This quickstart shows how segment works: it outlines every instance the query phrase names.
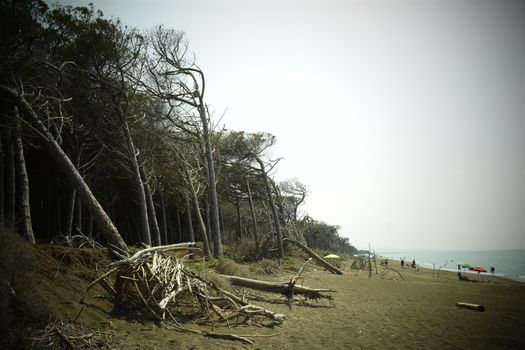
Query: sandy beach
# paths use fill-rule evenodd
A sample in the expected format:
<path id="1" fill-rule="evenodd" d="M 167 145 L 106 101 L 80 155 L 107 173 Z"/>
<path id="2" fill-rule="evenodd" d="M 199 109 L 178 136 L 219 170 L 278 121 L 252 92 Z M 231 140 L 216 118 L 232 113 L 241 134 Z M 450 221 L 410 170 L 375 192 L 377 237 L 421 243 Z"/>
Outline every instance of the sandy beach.
<path id="1" fill-rule="evenodd" d="M 78 321 L 102 327 L 115 336 L 119 348 L 130 349 L 345 349 L 525 349 L 525 284 L 496 277 L 468 275 L 476 282 L 459 281 L 455 272 L 440 271 L 438 278 L 437 271 L 419 268 L 402 270 L 396 261 L 389 265 L 399 271 L 403 278 L 393 271 L 383 274 L 383 267 L 378 266 L 378 273 L 374 271 L 369 279 L 367 271 L 350 270 L 348 260 L 343 267 L 344 275 L 335 275 L 313 266 L 308 268 L 301 284 L 314 288 L 332 288 L 336 290 L 333 308 L 328 301 L 312 302 L 308 305 L 295 304 L 290 311 L 283 300 L 271 295 L 257 292 L 258 296 L 264 296 L 273 302 L 253 302 L 268 309 L 285 314 L 287 318 L 283 325 L 271 329 L 251 326 L 216 327 L 214 331 L 244 335 L 253 335 L 254 345 L 219 339 L 211 339 L 167 329 L 149 322 L 138 322 L 109 316 L 110 304 L 97 300 L 98 307 L 88 307 L 80 316 Z M 483 305 L 487 311 L 481 312 L 456 307 L 455 302 L 465 302 Z M 287 281 L 294 273 L 290 271 L 257 278 L 275 281 Z M 72 318 L 78 311 L 79 306 L 71 302 L 69 313 Z M 205 330 L 205 326 L 191 325 Z M 246 289 L 248 297 L 253 292 Z"/>

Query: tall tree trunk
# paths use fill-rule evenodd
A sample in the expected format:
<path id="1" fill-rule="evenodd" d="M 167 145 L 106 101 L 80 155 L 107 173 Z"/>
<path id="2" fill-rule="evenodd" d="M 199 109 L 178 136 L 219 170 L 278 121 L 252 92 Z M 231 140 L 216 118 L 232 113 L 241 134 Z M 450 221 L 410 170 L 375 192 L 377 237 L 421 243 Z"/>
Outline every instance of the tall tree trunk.
<path id="1" fill-rule="evenodd" d="M 18 182 L 19 201 L 21 221 L 21 228 L 23 236 L 31 243 L 35 243 L 35 237 L 33 232 L 30 206 L 29 181 L 25 161 L 23 146 L 23 142 L 20 131 L 19 119 L 16 120 L 16 167 Z M 18 119 L 18 108 L 15 106 L 15 114 Z"/>
<path id="2" fill-rule="evenodd" d="M 8 133 L 7 154 L 7 200 L 6 217 L 6 221 L 7 225 L 13 227 L 15 223 L 16 201 L 16 181 L 15 160 L 15 156 L 14 137 L 12 131 Z"/>
<path id="3" fill-rule="evenodd" d="M 213 242 L 213 235 L 211 225 L 210 204 L 211 202 L 210 191 L 207 191 L 207 199 L 204 204 L 205 204 L 205 216 L 206 230 L 209 242 Z M 221 231 L 222 233 L 222 228 Z"/>
<path id="4" fill-rule="evenodd" d="M 166 208 L 164 198 L 163 190 L 161 189 L 159 192 L 160 196 L 161 206 L 161 216 L 162 234 L 163 244 L 168 244 L 168 229 L 166 212 Z"/>
<path id="5" fill-rule="evenodd" d="M 76 191 L 75 187 L 72 186 L 69 199 L 67 205 L 68 203 L 67 211 L 65 233 L 67 235 L 71 235 L 73 230 L 73 224 L 75 209 L 76 195 Z M 79 169 L 80 165 L 80 161 L 81 153 L 80 150 L 77 154 L 75 162 L 76 166 L 76 169 Z"/>
<path id="6" fill-rule="evenodd" d="M 83 233 L 82 207 L 82 203 L 81 198 L 77 198 L 76 208 L 77 230 Z"/>
<path id="7" fill-rule="evenodd" d="M 252 196 L 250 187 L 248 179 L 246 179 L 247 190 L 248 192 L 248 196 L 250 208 L 252 219 L 252 224 L 254 239 L 255 239 L 256 249 L 258 252 L 259 246 L 258 234 L 257 229 L 257 223 L 255 211 Z"/>
<path id="8" fill-rule="evenodd" d="M 0 227 L 3 227 L 5 224 L 5 192 L 4 180 L 5 182 L 4 175 L 4 161 L 3 138 L 2 131 L 0 128 Z"/>
<path id="9" fill-rule="evenodd" d="M 76 195 L 76 191 L 75 189 L 71 189 L 70 196 L 69 195 L 67 206 L 68 204 L 67 211 L 66 222 L 65 233 L 66 235 L 70 235 L 72 234 L 73 224 L 75 209 Z"/>
<path id="10" fill-rule="evenodd" d="M 240 240 L 242 238 L 241 229 L 241 220 L 240 205 L 240 201 L 238 198 L 235 203 L 237 220 L 236 221 L 236 228 L 237 238 Z"/>
<path id="11" fill-rule="evenodd" d="M 147 179 L 147 175 L 142 164 L 139 167 L 142 180 L 144 184 L 144 189 L 146 198 L 146 202 L 148 211 L 148 216 L 150 225 L 150 229 L 153 245 L 157 246 L 161 245 L 161 237 L 157 219 L 156 214 L 155 206 L 153 201 L 152 192 Z"/>
<path id="12" fill-rule="evenodd" d="M 184 193 L 186 208 L 187 227 L 189 238 L 188 236 L 190 242 L 195 242 L 195 236 L 193 228 L 191 211 L 191 207 L 188 195 Z"/>
<path id="13" fill-rule="evenodd" d="M 203 248 L 206 255 L 207 256 L 212 256 L 206 231 L 206 227 L 200 211 L 199 203 L 198 198 L 196 192 L 193 192 L 192 195 L 193 202 L 195 210 L 197 220 L 200 227 L 201 234 L 203 243 Z"/>
<path id="14" fill-rule="evenodd" d="M 199 108 L 199 113 L 203 127 L 203 133 L 205 145 L 205 151 L 206 155 L 208 180 L 211 203 L 210 202 L 211 210 L 211 218 L 212 232 L 214 244 L 214 251 L 215 257 L 223 258 L 222 242 L 219 222 L 218 203 L 215 172 L 208 124 L 209 121 L 206 113 L 205 106 L 201 105 Z"/>
<path id="15" fill-rule="evenodd" d="M 219 212 L 220 224 L 221 232 L 224 232 L 224 217 L 222 209 L 222 207 L 219 207 Z"/>
<path id="16" fill-rule="evenodd" d="M 275 230 L 276 232 L 278 242 L 279 254 L 282 259 L 284 256 L 284 251 L 282 235 L 280 229 L 279 220 L 275 204 L 273 198 L 272 191 L 268 180 L 268 176 L 265 170 L 264 162 L 258 157 L 256 157 L 256 161 L 260 164 L 261 172 L 265 186 L 270 207 Z"/>
<path id="17" fill-rule="evenodd" d="M 132 166 L 133 172 L 133 180 L 138 197 L 139 203 L 139 213 L 141 232 L 141 238 L 142 242 L 148 245 L 152 245 L 151 235 L 149 223 L 146 194 L 143 181 L 141 177 L 141 174 L 137 157 L 137 152 L 133 142 L 129 126 L 125 118 L 122 116 L 122 125 L 124 132 L 124 136 Z"/>
<path id="18" fill-rule="evenodd" d="M 168 231 L 168 244 L 173 244 L 178 243 L 177 240 L 177 234 L 175 230 L 173 225 L 173 221 L 172 214 L 170 210 L 166 210 L 167 225 Z"/>
<path id="19" fill-rule="evenodd" d="M 178 238 L 178 242 L 183 242 L 183 236 L 182 232 L 181 223 L 179 212 L 180 211 L 176 210 L 176 220 L 177 226 Z"/>
<path id="20" fill-rule="evenodd" d="M 0 85 L 0 95 L 10 100 L 19 107 L 22 113 L 33 126 L 40 135 L 43 144 L 71 184 L 75 187 L 90 211 L 108 242 L 127 253 L 127 246 L 117 230 L 91 191 L 70 160 L 38 117 L 26 100 L 22 97 L 18 95 L 16 91 L 2 85 Z"/>
<path id="21" fill-rule="evenodd" d="M 285 226 L 286 224 L 286 219 L 285 221 L 286 216 L 284 210 L 283 198 L 282 197 L 279 189 L 278 189 L 276 184 L 272 180 L 271 185 L 271 189 L 272 187 L 275 194 L 276 192 L 276 197 L 274 203 L 278 203 L 276 205 L 277 211 L 278 209 L 279 218 L 281 225 Z"/>

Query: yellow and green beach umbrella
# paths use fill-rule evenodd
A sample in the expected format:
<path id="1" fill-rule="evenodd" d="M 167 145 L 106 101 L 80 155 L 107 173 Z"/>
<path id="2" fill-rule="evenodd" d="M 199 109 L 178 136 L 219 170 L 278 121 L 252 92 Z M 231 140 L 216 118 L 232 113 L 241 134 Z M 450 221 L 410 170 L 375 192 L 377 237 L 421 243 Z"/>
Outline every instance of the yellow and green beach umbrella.
<path id="1" fill-rule="evenodd" d="M 323 257 L 325 259 L 340 259 L 340 256 L 339 256 L 335 254 L 329 254 Z"/>

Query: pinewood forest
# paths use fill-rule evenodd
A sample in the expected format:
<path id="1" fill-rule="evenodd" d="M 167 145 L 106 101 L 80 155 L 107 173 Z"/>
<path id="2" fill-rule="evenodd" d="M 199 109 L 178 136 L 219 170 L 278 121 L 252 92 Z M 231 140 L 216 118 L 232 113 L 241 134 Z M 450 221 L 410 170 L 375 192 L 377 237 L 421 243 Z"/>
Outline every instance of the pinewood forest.
<path id="1" fill-rule="evenodd" d="M 118 322 L 126 329 L 134 324 L 109 317 L 109 310 L 129 308 L 127 316 L 144 313 L 183 332 L 253 343 L 247 338 L 183 326 L 190 313 L 194 319 L 205 318 L 213 330 L 216 320 L 230 324 L 234 318 L 281 324 L 285 316 L 255 305 L 199 275 L 184 264 L 199 261 L 205 266 L 238 266 L 265 261 L 264 273 L 272 273 L 292 251 L 304 250 L 330 272 L 343 273 L 316 255 L 328 253 L 352 254 L 357 252 L 348 239 L 339 235 L 337 226 L 310 217 L 300 209 L 308 195 L 308 187 L 297 179 L 274 180 L 280 158 L 271 154 L 277 138 L 266 132 L 251 133 L 227 129 L 206 102 L 206 79 L 192 52 L 190 42 L 181 31 L 159 26 L 143 32 L 125 25 L 119 19 L 107 18 L 94 7 L 48 6 L 40 0 L 0 1 L 0 327 L 2 348 L 110 348 L 107 332 L 86 330 L 88 323 L 97 321 L 103 308 L 109 323 Z M 286 284 L 226 276 L 233 283 L 286 296 L 291 309 L 295 294 L 332 301 L 329 288 L 314 289 L 296 285 L 310 258 Z M 108 296 L 93 300 L 90 289 Z M 169 255 L 167 250 L 182 251 L 182 255 Z"/>
<path id="2" fill-rule="evenodd" d="M 278 182 L 273 179 L 280 158 L 272 158 L 271 151 L 276 141 L 274 136 L 264 132 L 254 134 L 219 127 L 220 117 L 209 110 L 205 97 L 206 87 L 205 73 L 199 67 L 192 53 L 190 44 L 182 32 L 160 26 L 141 32 L 114 19 L 106 18 L 92 6 L 75 8 L 56 5 L 49 8 L 40 0 L 19 1 L 2 1 L 1 16 L 0 146 L 0 220 L 5 227 L 15 227 L 17 232 L 31 242 L 69 242 L 76 236 L 92 237 L 98 243 L 125 251 L 132 245 L 162 245 L 180 242 L 200 242 L 205 256 L 223 257 L 225 246 L 232 250 L 241 249 L 246 259 L 284 256 L 282 238 L 290 237 L 305 243 L 310 247 L 336 252 L 353 253 L 355 249 L 346 238 L 339 236 L 338 227 L 302 214 L 299 208 L 307 198 L 307 186 L 296 179 Z"/>

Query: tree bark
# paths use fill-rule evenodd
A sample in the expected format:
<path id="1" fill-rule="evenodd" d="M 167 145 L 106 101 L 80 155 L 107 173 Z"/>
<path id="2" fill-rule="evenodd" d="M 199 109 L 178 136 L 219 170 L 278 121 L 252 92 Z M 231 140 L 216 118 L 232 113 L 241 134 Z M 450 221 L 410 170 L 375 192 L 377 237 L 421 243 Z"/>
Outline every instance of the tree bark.
<path id="1" fill-rule="evenodd" d="M 315 289 L 296 284 L 292 286 L 288 282 L 273 282 L 263 281 L 239 277 L 235 276 L 219 275 L 227 279 L 234 285 L 235 285 L 252 289 L 288 295 L 292 292 L 292 288 L 293 286 L 293 295 L 301 294 L 313 299 L 325 298 L 328 296 L 324 296 L 320 293 L 327 292 L 335 292 L 335 290 L 329 289 Z"/>
<path id="2" fill-rule="evenodd" d="M 255 211 L 252 196 L 250 187 L 248 179 L 246 179 L 247 190 L 248 192 L 248 196 L 252 220 L 253 233 L 255 241 L 257 252 L 259 249 L 259 242 L 257 228 L 257 223 Z"/>
<path id="3" fill-rule="evenodd" d="M 301 243 L 297 241 L 293 240 L 289 238 L 285 238 L 284 241 L 286 241 L 290 242 L 294 244 L 300 248 L 311 257 L 315 260 L 321 265 L 331 272 L 334 273 L 342 275 L 344 273 L 343 272 L 318 255 L 313 251 Z"/>
<path id="4" fill-rule="evenodd" d="M 146 173 L 143 166 L 141 164 L 139 167 L 141 176 L 143 183 L 146 199 L 147 208 L 148 212 L 148 216 L 150 227 L 150 231 L 153 243 L 153 245 L 157 246 L 161 245 L 161 238 L 160 231 L 156 215 L 156 212 L 153 200 L 152 192 L 148 182 Z"/>
<path id="5" fill-rule="evenodd" d="M 77 201 L 75 209 L 76 209 L 77 227 L 78 231 L 83 232 L 82 207 L 82 202 L 81 198 L 77 198 Z"/>
<path id="6" fill-rule="evenodd" d="M 199 113 L 203 127 L 203 133 L 205 145 L 205 151 L 206 155 L 208 180 L 210 194 L 211 218 L 212 232 L 214 244 L 214 251 L 215 257 L 223 258 L 223 253 L 221 235 L 219 222 L 218 203 L 215 172 L 208 124 L 208 119 L 206 113 L 205 106 L 201 105 L 199 107 Z"/>
<path id="7" fill-rule="evenodd" d="M 220 220 L 219 223 L 220 221 L 221 232 L 224 232 L 224 217 L 222 209 L 222 207 L 219 207 L 219 216 Z"/>
<path id="8" fill-rule="evenodd" d="M 65 234 L 67 235 L 71 235 L 72 233 L 73 224 L 75 208 L 76 196 L 76 191 L 75 189 L 71 189 L 70 196 L 67 204 L 68 206 L 66 220 Z"/>
<path id="9" fill-rule="evenodd" d="M 161 206 L 161 210 L 162 238 L 163 242 L 161 243 L 165 245 L 169 243 L 168 240 L 168 228 L 167 221 L 166 208 L 164 198 L 163 190 L 161 189 L 159 192 L 160 196 Z"/>
<path id="10" fill-rule="evenodd" d="M 115 246 L 125 252 L 127 252 L 127 246 L 117 230 L 87 185 L 70 160 L 38 117 L 27 101 L 14 90 L 0 84 L 0 94 L 14 103 L 33 126 L 40 135 L 42 143 L 48 151 L 50 155 L 57 163 L 59 167 L 70 182 L 76 189 L 91 213 L 95 219 L 97 224 L 109 243 Z"/>
<path id="11" fill-rule="evenodd" d="M 194 191 L 192 197 L 193 198 L 193 202 L 198 223 L 200 227 L 201 231 L 202 238 L 204 251 L 207 256 L 212 256 L 206 231 L 206 227 L 200 211 L 200 209 L 197 195 Z"/>
<path id="12" fill-rule="evenodd" d="M 189 237 L 189 241 L 194 242 L 195 240 L 195 236 L 193 228 L 191 211 L 191 207 L 188 195 L 184 194 L 186 207 L 187 228 Z"/>
<path id="13" fill-rule="evenodd" d="M 464 308 L 481 312 L 483 312 L 485 311 L 485 307 L 482 305 L 469 303 L 461 302 L 456 302 L 456 306 L 462 308 Z"/>
<path id="14" fill-rule="evenodd" d="M 173 224 L 173 220 L 171 211 L 167 210 L 166 211 L 167 223 L 169 224 L 167 225 L 168 231 L 168 244 L 173 244 L 177 242 L 176 235 L 177 237 L 177 234 L 174 228 Z"/>
<path id="15" fill-rule="evenodd" d="M 72 186 L 71 190 L 67 208 L 65 234 L 67 235 L 71 235 L 73 230 L 73 223 L 75 210 L 76 194 L 76 189 Z M 75 164 L 76 164 L 76 168 L 79 169 L 80 163 L 80 150 L 77 154 Z"/>
<path id="16" fill-rule="evenodd" d="M 6 220 L 7 226 L 13 227 L 15 223 L 16 201 L 16 182 L 15 159 L 15 149 L 14 144 L 15 140 L 12 132 L 9 132 L 8 136 L 7 151 L 7 199 L 6 216 Z"/>
<path id="17" fill-rule="evenodd" d="M 242 236 L 241 220 L 240 203 L 240 201 L 238 198 L 235 203 L 236 211 L 236 231 L 238 240 L 241 240 Z"/>
<path id="18" fill-rule="evenodd" d="M 268 179 L 268 175 L 267 175 L 263 161 L 259 157 L 255 157 L 256 161 L 259 163 L 261 172 L 265 186 L 269 203 L 271 210 L 272 217 L 274 224 L 274 228 L 276 232 L 278 243 L 279 255 L 282 259 L 284 256 L 283 238 L 280 229 L 279 220 L 271 189 Z"/>
<path id="19" fill-rule="evenodd" d="M 205 202 L 205 218 L 206 230 L 208 238 L 209 243 L 213 243 L 213 236 L 211 227 L 210 208 L 211 199 L 210 195 L 210 191 L 206 191 L 207 193 L 207 199 Z M 222 228 L 220 228 L 220 229 L 222 233 Z"/>
<path id="20" fill-rule="evenodd" d="M 29 182 L 25 161 L 23 146 L 23 142 L 20 130 L 19 120 L 16 120 L 16 167 L 18 182 L 18 192 L 21 222 L 20 220 L 22 234 L 30 243 L 36 243 L 32 225 L 30 205 Z M 18 119 L 18 108 L 15 106 L 15 114 Z"/>
<path id="21" fill-rule="evenodd" d="M 183 237 L 181 223 L 179 212 L 178 210 L 175 211 L 176 215 L 177 230 L 178 236 L 178 242 L 183 242 Z"/>
<path id="22" fill-rule="evenodd" d="M 133 180 L 138 197 L 139 203 L 139 212 L 141 239 L 142 243 L 149 245 L 152 244 L 147 205 L 146 195 L 143 180 L 142 182 L 141 174 L 137 157 L 137 152 L 133 142 L 130 129 L 125 117 L 122 116 L 122 126 L 124 133 L 124 137 L 127 147 L 133 171 Z"/>

